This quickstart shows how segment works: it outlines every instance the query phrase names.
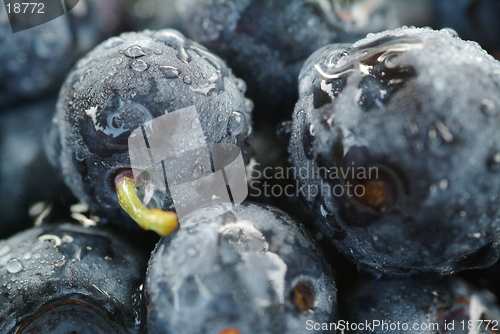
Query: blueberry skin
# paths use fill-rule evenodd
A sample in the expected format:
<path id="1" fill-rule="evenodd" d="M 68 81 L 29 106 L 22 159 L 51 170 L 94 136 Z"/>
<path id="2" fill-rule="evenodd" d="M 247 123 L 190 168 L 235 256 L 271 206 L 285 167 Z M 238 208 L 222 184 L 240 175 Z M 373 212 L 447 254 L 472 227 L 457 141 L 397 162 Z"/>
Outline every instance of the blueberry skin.
<path id="1" fill-rule="evenodd" d="M 442 28 L 449 27 L 457 31 L 458 35 L 465 40 L 473 40 L 479 43 L 485 49 L 500 60 L 500 23 L 498 19 L 500 12 L 500 2 L 493 0 L 439 0 L 434 2 L 435 12 L 435 24 L 436 28 Z"/>
<path id="2" fill-rule="evenodd" d="M 117 33 L 121 27 L 119 15 L 122 5 L 116 0 L 106 1 L 104 5 L 101 1 L 80 0 L 78 5 L 65 15 L 41 25 L 16 33 L 12 32 L 4 5 L 0 9 L 0 107 L 24 99 L 36 99 L 44 96 L 48 93 L 57 91 L 74 62 L 104 39 Z M 118 14 L 109 18 L 109 12 Z"/>
<path id="3" fill-rule="evenodd" d="M 0 216 L 2 220 L 0 224 L 0 240 L 33 225 L 34 219 L 29 213 L 31 207 L 36 203 L 45 202 L 47 207 L 52 206 L 50 217 L 45 217 L 44 221 L 58 217 L 63 213 L 61 209 L 74 199 L 64 183 L 58 171 L 51 166 L 44 152 L 43 138 L 46 128 L 51 124 L 56 102 L 56 97 L 50 97 L 35 103 L 22 104 L 12 108 L 6 108 L 0 115 Z"/>
<path id="4" fill-rule="evenodd" d="M 304 333 L 306 320 L 323 321 L 333 321 L 336 317 L 336 291 L 334 279 L 330 266 L 326 263 L 321 251 L 305 228 L 280 210 L 267 206 L 245 202 L 231 211 L 208 221 L 201 210 L 192 215 L 182 228 L 159 242 L 149 262 L 145 287 L 148 312 L 148 333 L 218 333 L 227 328 L 236 328 L 242 333 Z"/>
<path id="5" fill-rule="evenodd" d="M 499 187 L 500 135 L 498 131 L 500 103 L 500 64 L 473 42 L 465 42 L 453 36 L 451 30 L 435 31 L 428 29 L 402 28 L 373 35 L 352 45 L 329 45 L 312 55 L 302 69 L 299 86 L 300 98 L 294 111 L 293 132 L 290 147 L 292 161 L 298 171 L 297 175 L 305 190 L 311 188 L 310 195 L 305 197 L 319 229 L 345 254 L 365 269 L 391 276 L 437 276 L 468 268 L 487 267 L 499 258 L 498 246 L 500 223 L 498 191 Z M 347 186 L 369 182 L 369 168 L 375 168 L 372 172 L 372 192 L 365 198 L 347 195 Z M 316 189 L 324 189 L 315 197 Z M 344 178 L 340 172 L 348 173 Z"/>
<path id="6" fill-rule="evenodd" d="M 313 51 L 326 44 L 337 42 L 352 42 L 364 37 L 369 32 L 374 32 L 396 27 L 390 8 L 385 1 L 374 0 L 349 2 L 343 1 L 335 1 L 336 11 L 330 2 L 296 0 L 284 1 L 233 0 L 227 1 L 187 0 L 177 0 L 176 5 L 188 37 L 203 44 L 226 60 L 235 73 L 248 83 L 248 95 L 258 106 L 257 110 L 262 110 L 262 118 L 268 121 L 270 116 L 279 119 L 289 116 L 297 99 L 297 78 L 302 64 Z M 347 18 L 338 14 L 345 13 Z M 354 13 L 360 17 L 350 15 Z"/>
<path id="7" fill-rule="evenodd" d="M 0 242 L 0 275 L 1 279 L 0 292 L 0 332 L 5 333 L 116 333 L 138 333 L 141 322 L 140 304 L 141 288 L 146 267 L 147 255 L 140 252 L 124 241 L 116 234 L 101 228 L 92 227 L 86 228 L 79 225 L 61 224 L 32 228 Z"/>
<path id="8" fill-rule="evenodd" d="M 493 326 L 498 327 L 496 324 L 500 321 L 500 310 L 495 303 L 495 298 L 486 290 L 479 291 L 464 281 L 455 277 L 451 277 L 438 281 L 396 280 L 361 281 L 349 297 L 346 304 L 347 313 L 346 320 L 353 324 L 378 322 L 380 325 L 369 329 L 353 330 L 349 333 L 392 333 L 427 334 L 451 332 L 470 332 L 468 329 L 469 323 L 477 329 L 480 325 L 483 332 L 492 333 Z M 481 320 L 491 321 L 486 329 L 487 322 L 481 322 Z"/>
<path id="9" fill-rule="evenodd" d="M 140 124 L 169 112 L 195 105 L 207 143 L 226 143 L 238 145 L 241 149 L 245 162 L 249 161 L 251 133 L 251 101 L 244 97 L 245 84 L 242 80 L 235 78 L 222 60 L 198 44 L 186 39 L 177 31 L 168 29 L 157 31 L 146 31 L 138 33 L 125 33 L 104 42 L 79 61 L 67 78 L 61 90 L 54 119 L 53 139 L 48 150 L 62 170 L 64 180 L 76 196 L 106 217 L 122 217 L 127 226 L 135 228 L 136 224 L 127 216 L 118 203 L 113 179 L 118 170 L 131 167 L 128 149 L 128 137 Z M 160 209 L 173 210 L 171 195 L 166 194 L 158 200 Z M 188 160 L 186 166 L 193 166 Z"/>

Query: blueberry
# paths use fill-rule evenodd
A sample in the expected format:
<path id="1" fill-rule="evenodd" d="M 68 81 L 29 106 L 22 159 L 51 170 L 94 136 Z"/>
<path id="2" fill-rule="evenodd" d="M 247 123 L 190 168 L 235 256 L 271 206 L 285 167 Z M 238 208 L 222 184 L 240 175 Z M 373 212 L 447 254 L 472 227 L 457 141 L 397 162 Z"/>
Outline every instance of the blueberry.
<path id="1" fill-rule="evenodd" d="M 497 19 L 500 14 L 500 3 L 495 0 L 439 0 L 434 2 L 435 8 L 435 24 L 437 28 L 444 28 L 449 27 L 455 30 L 462 39 L 469 40 L 474 40 L 498 59 L 500 59 L 500 21 Z"/>
<path id="2" fill-rule="evenodd" d="M 497 167 L 500 162 L 500 135 L 498 131 L 500 104 L 500 64 L 475 43 L 462 41 L 449 30 L 437 31 L 419 28 L 402 28 L 369 36 L 354 44 L 337 44 L 324 47 L 310 57 L 301 71 L 299 87 L 300 97 L 295 109 L 291 146 L 291 157 L 304 190 L 305 199 L 313 213 L 318 227 L 343 252 L 365 269 L 378 271 L 389 276 L 438 275 L 469 268 L 487 267 L 499 258 L 498 246 L 500 226 L 498 190 L 500 186 Z"/>
<path id="3" fill-rule="evenodd" d="M 352 42 L 363 37 L 368 33 L 396 27 L 389 14 L 391 10 L 386 1 L 370 0 L 344 1 L 306 1 L 302 0 L 280 1 L 255 1 L 233 0 L 228 1 L 180 0 L 175 3 L 189 37 L 203 44 L 228 61 L 229 66 L 248 83 L 248 94 L 263 111 L 262 117 L 267 120 L 271 117 L 279 119 L 290 113 L 297 98 L 297 76 L 304 60 L 316 49 L 326 44 L 336 42 Z"/>
<path id="4" fill-rule="evenodd" d="M 104 42 L 79 61 L 68 77 L 60 93 L 55 118 L 55 132 L 59 134 L 60 142 L 55 137 L 51 145 L 62 147 L 56 160 L 61 167 L 65 181 L 78 198 L 100 212 L 106 217 L 122 217 L 126 226 L 132 227 L 131 221 L 120 206 L 114 186 L 135 188 L 135 185 L 122 185 L 121 180 L 128 177 L 121 172 L 131 167 L 128 146 L 129 136 L 144 123 L 171 112 L 195 106 L 206 143 L 219 143 L 239 145 L 245 160 L 248 164 L 251 134 L 251 102 L 244 97 L 244 82 L 234 77 L 231 71 L 220 58 L 208 51 L 202 46 L 187 39 L 175 30 L 168 29 L 157 31 L 146 31 L 138 33 L 125 33 Z M 173 210 L 173 202 L 169 192 L 157 190 L 149 203 L 152 207 L 167 211 Z M 186 159 L 185 167 L 194 173 L 192 163 Z M 182 140 L 188 142 L 194 138 L 187 132 Z M 121 200 L 128 195 L 119 192 Z M 170 215 L 164 219 L 171 222 Z"/>
<path id="5" fill-rule="evenodd" d="M 95 227 L 85 228 L 78 225 L 62 224 L 44 226 L 30 229 L 0 242 L 0 330 L 4 333 L 138 333 L 141 322 L 140 299 L 147 258 L 114 233 Z"/>
<path id="6" fill-rule="evenodd" d="M 41 25 L 13 34 L 4 5 L 0 7 L 0 106 L 27 98 L 34 99 L 42 97 L 45 93 L 57 91 L 61 83 L 75 61 L 106 37 L 116 33 L 120 27 L 120 17 L 106 17 L 106 13 L 112 12 L 119 13 L 121 5 L 116 1 L 106 1 L 106 5 L 98 1 L 80 0 L 79 4 L 65 15 Z"/>
<path id="7" fill-rule="evenodd" d="M 303 227 L 283 212 L 272 207 L 249 203 L 245 203 L 231 211 L 207 221 L 204 217 L 206 212 L 198 211 L 188 219 L 185 227 L 159 242 L 149 262 L 145 287 L 148 316 L 147 324 L 149 333 L 183 332 L 187 333 L 303 333 L 306 320 L 325 322 L 333 321 L 336 316 L 336 290 L 332 272 L 315 242 Z"/>
<path id="8" fill-rule="evenodd" d="M 43 140 L 45 128 L 51 123 L 56 101 L 55 96 L 33 103 L 25 104 L 10 108 L 5 108 L 0 115 L 0 214 L 2 218 L 0 232 L 0 239 L 6 238 L 14 233 L 33 225 L 34 220 L 48 220 L 50 212 L 50 218 L 55 219 L 63 214 L 63 206 L 73 200 L 71 194 L 60 177 L 60 173 L 51 166 L 44 153 Z"/>
<path id="9" fill-rule="evenodd" d="M 489 292 L 477 290 L 462 280 L 452 277 L 437 281 L 399 280 L 362 281 L 349 297 L 346 307 L 348 315 L 346 320 L 353 324 L 379 324 L 371 328 L 360 328 L 349 332 L 353 333 L 417 333 L 466 333 L 476 330 L 483 332 L 493 332 L 500 319 L 500 310 Z"/>

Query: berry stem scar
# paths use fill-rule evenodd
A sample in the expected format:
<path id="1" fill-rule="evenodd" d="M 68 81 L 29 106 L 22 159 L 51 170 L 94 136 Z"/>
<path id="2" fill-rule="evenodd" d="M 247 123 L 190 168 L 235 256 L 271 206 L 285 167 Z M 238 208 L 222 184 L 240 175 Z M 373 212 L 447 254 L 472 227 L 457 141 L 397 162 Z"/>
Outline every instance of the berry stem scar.
<path id="1" fill-rule="evenodd" d="M 164 237 L 169 235 L 178 228 L 178 218 L 175 212 L 163 211 L 157 208 L 151 209 L 147 208 L 141 201 L 137 195 L 136 187 L 136 183 L 131 169 L 127 169 L 119 173 L 118 173 L 114 180 L 119 203 L 125 212 L 140 226 L 145 230 L 150 230 L 154 231 L 159 235 Z"/>

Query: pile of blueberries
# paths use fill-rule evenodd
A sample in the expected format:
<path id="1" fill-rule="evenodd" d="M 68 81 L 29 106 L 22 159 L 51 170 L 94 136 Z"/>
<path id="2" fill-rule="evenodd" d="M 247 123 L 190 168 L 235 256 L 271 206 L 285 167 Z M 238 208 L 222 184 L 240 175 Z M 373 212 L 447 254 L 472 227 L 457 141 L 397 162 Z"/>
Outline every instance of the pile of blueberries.
<path id="1" fill-rule="evenodd" d="M 179 333 L 186 334 L 315 333 L 494 333 L 500 331 L 499 284 L 500 232 L 500 57 L 500 2 L 493 0 L 82 0 L 66 14 L 34 28 L 13 33 L 3 4 L 0 14 L 0 333 Z M 132 168 L 129 140 L 142 131 L 152 160 L 152 151 L 145 132 L 156 134 L 151 122 L 165 115 L 184 115 L 193 106 L 199 119 L 186 127 L 202 131 L 200 141 L 179 125 L 174 138 L 187 147 L 220 144 L 237 147 L 246 168 L 249 196 L 240 205 L 205 201 L 178 222 L 177 177 L 192 182 L 219 174 L 231 178 L 205 148 L 175 156 L 174 163 L 161 162 L 167 187 L 155 187 L 156 173 Z M 233 201 L 231 183 L 226 188 Z"/>

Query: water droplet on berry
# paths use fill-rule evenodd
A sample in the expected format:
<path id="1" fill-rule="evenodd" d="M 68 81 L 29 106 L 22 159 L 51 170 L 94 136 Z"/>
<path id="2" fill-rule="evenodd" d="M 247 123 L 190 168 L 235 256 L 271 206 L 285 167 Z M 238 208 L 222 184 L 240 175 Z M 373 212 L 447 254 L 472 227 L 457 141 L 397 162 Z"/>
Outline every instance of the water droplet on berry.
<path id="1" fill-rule="evenodd" d="M 245 104 L 244 108 L 246 112 L 252 112 L 253 108 L 254 108 L 254 104 L 252 100 L 248 99 L 245 99 L 244 105 Z"/>
<path id="2" fill-rule="evenodd" d="M 6 264 L 6 268 L 9 273 L 17 273 L 24 269 L 23 268 L 20 262 L 16 259 L 12 259 Z"/>
<path id="3" fill-rule="evenodd" d="M 149 67 L 149 66 L 145 61 L 141 60 L 136 60 L 131 64 L 131 68 L 136 71 L 138 72 L 142 72 L 147 70 Z"/>
<path id="4" fill-rule="evenodd" d="M 242 133 L 246 126 L 246 118 L 244 114 L 238 111 L 233 111 L 229 119 L 227 127 L 227 131 L 230 136 L 237 136 Z"/>
<path id="5" fill-rule="evenodd" d="M 183 82 L 188 85 L 191 85 L 192 81 L 192 80 L 189 76 L 185 76 L 183 79 Z"/>
<path id="6" fill-rule="evenodd" d="M 198 178 L 202 176 L 203 172 L 203 168 L 200 163 L 196 163 L 193 169 L 192 174 L 193 177 Z"/>
<path id="7" fill-rule="evenodd" d="M 199 121 L 197 117 L 196 119 L 194 119 L 191 123 L 191 128 L 194 129 L 198 128 L 199 126 Z"/>
<path id="8" fill-rule="evenodd" d="M 240 92 L 245 93 L 247 88 L 246 84 L 242 79 L 236 78 L 235 80 L 236 86 Z"/>
<path id="9" fill-rule="evenodd" d="M 480 109 L 483 113 L 488 115 L 495 114 L 495 106 L 494 102 L 488 99 L 483 99 L 481 105 Z"/>
<path id="10" fill-rule="evenodd" d="M 178 69 L 174 67 L 170 66 L 160 66 L 159 68 L 162 73 L 163 78 L 170 79 L 174 79 L 178 78 L 181 73 L 182 72 Z"/>
<path id="11" fill-rule="evenodd" d="M 187 249 L 186 253 L 191 257 L 196 257 L 198 255 L 198 251 L 195 248 L 191 247 Z"/>
<path id="12" fill-rule="evenodd" d="M 131 45 L 133 46 L 129 46 L 124 52 L 125 55 L 130 58 L 138 58 L 146 55 L 146 54 L 141 47 L 136 45 Z"/>
<path id="13" fill-rule="evenodd" d="M 175 50 L 177 53 L 177 58 L 184 62 L 191 62 L 191 57 L 187 53 L 185 47 L 185 38 L 178 32 L 174 30 L 169 29 L 165 29 L 156 32 L 152 37 L 155 41 L 161 42 Z"/>
<path id="14" fill-rule="evenodd" d="M 306 115 L 305 111 L 303 110 L 299 110 L 296 115 L 297 119 L 301 122 L 305 121 Z"/>
<path id="15" fill-rule="evenodd" d="M 342 240 L 346 237 L 346 233 L 344 229 L 338 222 L 330 211 L 322 202 L 321 196 L 318 196 L 314 203 L 314 213 L 318 220 L 324 221 L 324 226 L 328 228 L 330 233 L 331 237 L 338 240 Z"/>
<path id="16" fill-rule="evenodd" d="M 114 66 L 110 67 L 110 68 L 108 72 L 109 75 L 113 75 L 117 73 L 117 68 Z"/>
<path id="17" fill-rule="evenodd" d="M 458 34 L 454 29 L 450 28 L 447 27 L 447 28 L 440 29 L 440 32 L 444 33 L 452 37 L 458 37 Z"/>

